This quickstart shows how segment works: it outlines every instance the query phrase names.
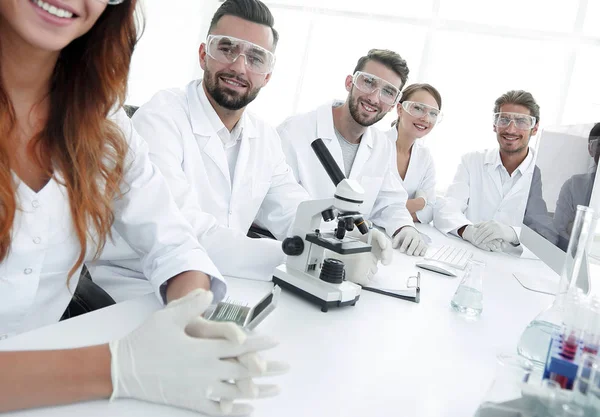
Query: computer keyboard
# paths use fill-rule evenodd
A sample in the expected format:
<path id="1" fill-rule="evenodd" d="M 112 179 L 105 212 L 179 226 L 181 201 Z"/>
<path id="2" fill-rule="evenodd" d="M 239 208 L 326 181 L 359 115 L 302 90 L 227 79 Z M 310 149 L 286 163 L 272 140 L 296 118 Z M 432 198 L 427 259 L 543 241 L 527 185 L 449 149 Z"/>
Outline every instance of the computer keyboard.
<path id="1" fill-rule="evenodd" d="M 465 249 L 447 245 L 443 245 L 445 246 L 429 248 L 425 256 L 425 260 L 433 260 L 461 270 L 465 269 L 467 261 L 473 256 L 473 252 Z"/>

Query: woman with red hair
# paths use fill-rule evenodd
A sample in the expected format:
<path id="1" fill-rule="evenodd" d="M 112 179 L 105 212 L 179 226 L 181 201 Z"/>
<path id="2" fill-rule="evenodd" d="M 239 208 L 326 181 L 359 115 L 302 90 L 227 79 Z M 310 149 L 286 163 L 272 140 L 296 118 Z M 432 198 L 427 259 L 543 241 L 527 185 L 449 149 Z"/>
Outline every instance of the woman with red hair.
<path id="1" fill-rule="evenodd" d="M 100 254 L 112 227 L 141 255 L 144 271 L 162 301 L 170 303 L 131 334 L 108 344 L 69 350 L 0 353 L 0 411 L 108 397 L 128 397 L 193 409 L 212 414 L 249 411 L 249 405 L 232 403 L 235 399 L 269 395 L 277 391 L 272 386 L 255 386 L 250 378 L 269 371 L 283 371 L 286 367 L 258 360 L 254 352 L 273 346 L 271 339 L 249 336 L 231 324 L 207 323 L 200 315 L 213 299 L 223 298 L 225 284 L 171 198 L 166 183 L 148 159 L 148 148 L 133 128 L 123 110 L 130 61 L 137 39 L 134 0 L 1 0 L 0 5 L 0 339 L 58 321 L 71 300 L 83 263 Z"/>

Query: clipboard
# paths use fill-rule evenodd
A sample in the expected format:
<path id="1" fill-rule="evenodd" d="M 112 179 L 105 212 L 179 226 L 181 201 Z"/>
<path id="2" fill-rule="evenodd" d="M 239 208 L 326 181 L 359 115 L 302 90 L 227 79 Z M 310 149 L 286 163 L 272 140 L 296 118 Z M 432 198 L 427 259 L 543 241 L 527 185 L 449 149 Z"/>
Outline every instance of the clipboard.
<path id="1" fill-rule="evenodd" d="M 362 286 L 362 289 L 368 291 L 393 297 L 417 303 L 420 303 L 420 272 L 417 272 L 417 276 L 409 276 L 406 280 L 406 285 L 402 286 L 397 283 L 389 284 L 390 280 L 389 278 L 379 282 L 375 281 L 375 286 Z M 399 279 L 395 279 L 394 281 L 399 281 Z"/>

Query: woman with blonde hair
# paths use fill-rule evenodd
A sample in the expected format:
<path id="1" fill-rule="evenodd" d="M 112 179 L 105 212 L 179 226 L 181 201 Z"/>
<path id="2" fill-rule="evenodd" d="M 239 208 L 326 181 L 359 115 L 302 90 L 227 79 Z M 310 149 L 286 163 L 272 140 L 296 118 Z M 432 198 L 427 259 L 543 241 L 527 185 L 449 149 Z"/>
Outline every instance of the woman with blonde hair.
<path id="1" fill-rule="evenodd" d="M 263 374 L 266 369 L 283 371 L 286 367 L 257 360 L 255 352 L 273 346 L 272 340 L 248 335 L 233 325 L 209 323 L 199 316 L 214 298 L 223 298 L 226 285 L 171 198 L 165 181 L 149 160 L 147 147 L 121 108 L 124 100 L 131 57 L 136 43 L 135 0 L 1 0 L 0 5 L 0 339 L 58 321 L 71 300 L 83 263 L 101 252 L 113 226 L 142 257 L 145 274 L 152 283 L 160 300 L 170 303 L 131 334 L 107 344 L 68 350 L 21 352 L 0 352 L 0 412 L 23 408 L 60 404 L 105 397 L 126 397 L 183 407 L 213 414 L 248 411 L 249 405 L 232 403 L 234 399 L 274 394 L 274 387 L 253 385 L 251 377 Z"/>
<path id="2" fill-rule="evenodd" d="M 407 208 L 415 222 L 428 223 L 432 221 L 435 201 L 435 190 L 436 176 L 434 163 L 429 150 L 418 141 L 429 133 L 441 119 L 441 96 L 437 89 L 428 84 L 411 84 L 404 89 L 397 107 L 398 117 L 386 135 L 396 143 L 396 152 L 398 173 L 408 194 Z"/>

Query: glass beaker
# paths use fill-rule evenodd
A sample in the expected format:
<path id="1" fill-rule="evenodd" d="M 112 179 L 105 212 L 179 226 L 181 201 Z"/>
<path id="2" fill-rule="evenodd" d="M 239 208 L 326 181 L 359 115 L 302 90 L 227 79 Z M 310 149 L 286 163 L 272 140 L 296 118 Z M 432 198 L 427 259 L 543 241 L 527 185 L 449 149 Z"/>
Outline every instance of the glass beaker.
<path id="1" fill-rule="evenodd" d="M 528 325 L 522 334 L 517 346 L 518 353 L 531 361 L 538 367 L 544 367 L 551 338 L 553 334 L 561 329 L 564 312 L 565 302 L 567 294 L 579 287 L 587 293 L 589 286 L 589 276 L 580 279 L 580 270 L 587 274 L 588 269 L 587 265 L 588 261 L 587 257 L 595 231 L 597 218 L 592 208 L 578 205 L 565 258 L 558 291 L 551 305 L 538 314 Z"/>
<path id="2" fill-rule="evenodd" d="M 523 397 L 523 384 L 527 382 L 533 369 L 533 364 L 526 359 L 516 355 L 498 355 L 497 358 L 498 363 L 494 380 L 487 392 L 481 404 L 475 413 L 475 417 L 507 416 L 514 415 L 516 411 L 523 411 L 530 410 L 536 405 L 528 399 Z"/>
<path id="3" fill-rule="evenodd" d="M 476 317 L 481 314 L 483 307 L 483 284 L 482 279 L 485 263 L 473 260 L 469 260 L 465 268 L 465 273 L 450 303 L 452 308 L 456 311 L 471 317 Z"/>

